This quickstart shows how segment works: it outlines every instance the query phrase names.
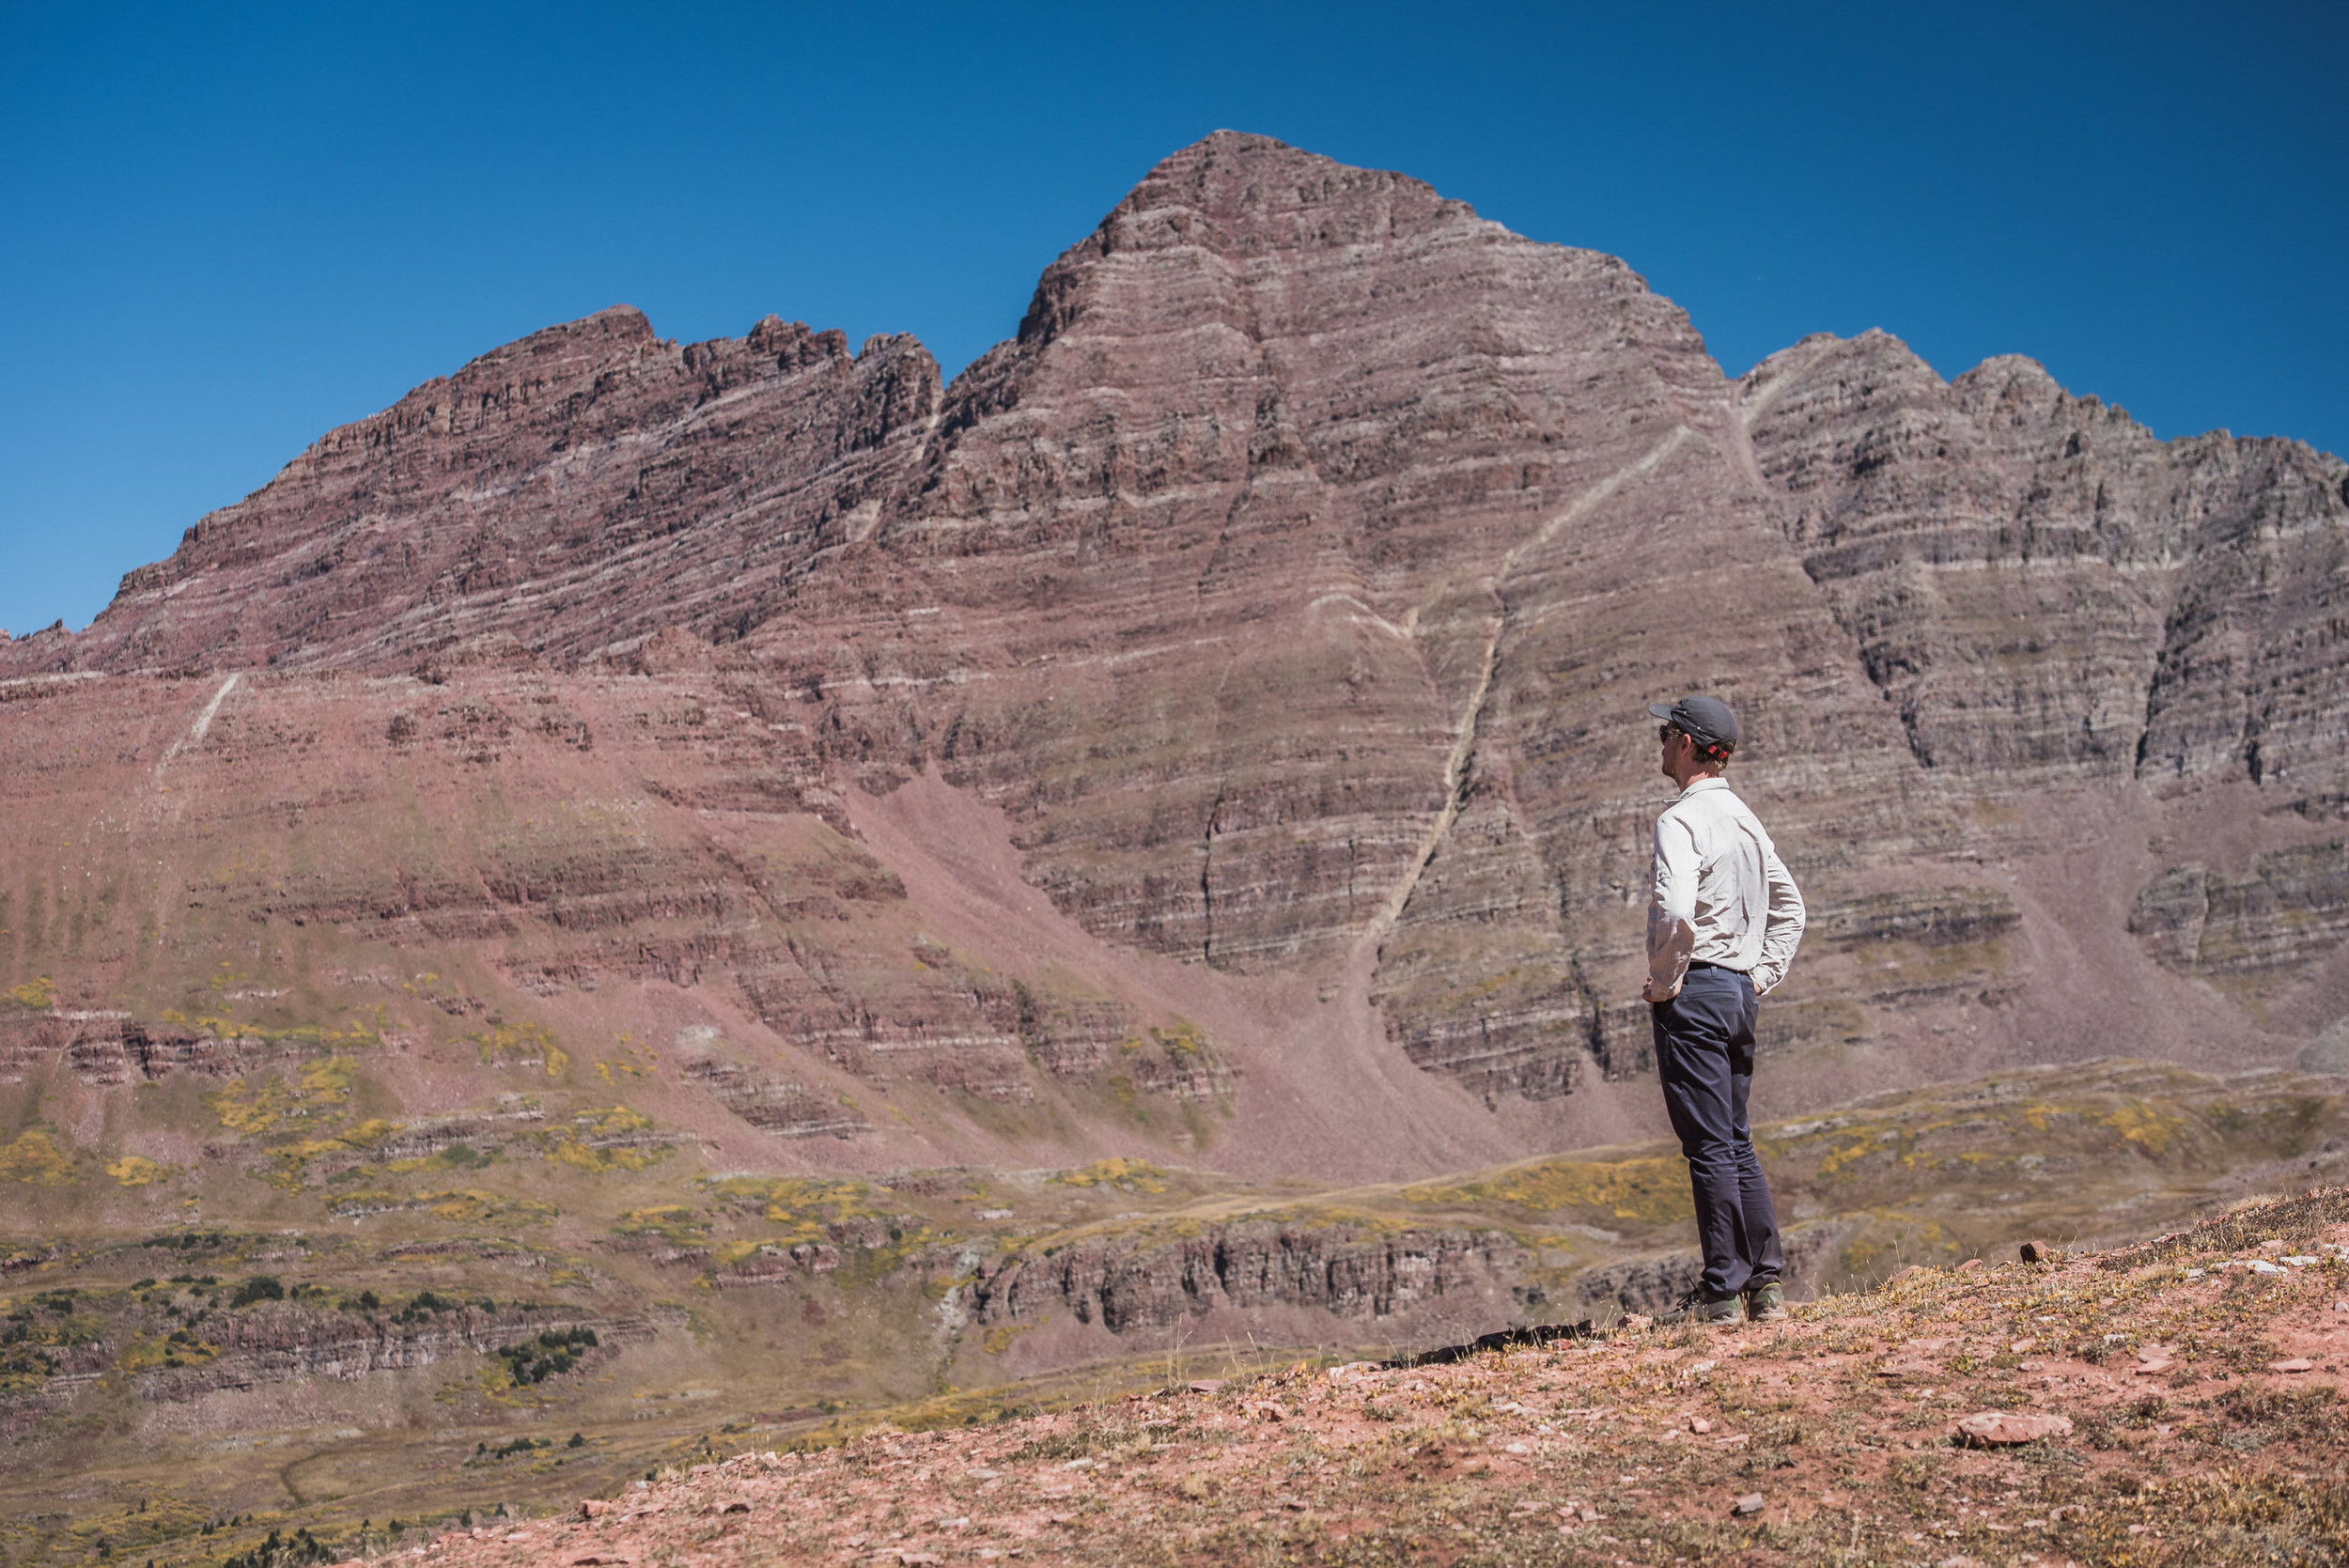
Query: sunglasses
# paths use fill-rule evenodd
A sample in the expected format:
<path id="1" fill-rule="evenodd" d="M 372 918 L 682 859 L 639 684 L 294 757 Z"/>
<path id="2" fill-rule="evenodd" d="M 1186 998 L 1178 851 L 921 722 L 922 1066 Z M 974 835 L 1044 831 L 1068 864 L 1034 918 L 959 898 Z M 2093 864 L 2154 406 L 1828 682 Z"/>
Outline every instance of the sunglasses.
<path id="1" fill-rule="evenodd" d="M 1657 734 L 1659 742 L 1668 742 L 1673 735 L 1680 733 L 1675 726 L 1670 723 L 1665 723 L 1658 726 Z"/>

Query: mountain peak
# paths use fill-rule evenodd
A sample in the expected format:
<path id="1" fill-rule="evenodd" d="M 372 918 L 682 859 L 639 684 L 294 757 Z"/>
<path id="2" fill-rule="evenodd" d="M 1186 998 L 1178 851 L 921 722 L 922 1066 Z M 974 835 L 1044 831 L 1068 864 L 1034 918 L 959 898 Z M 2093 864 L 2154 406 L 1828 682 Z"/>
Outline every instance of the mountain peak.
<path id="1" fill-rule="evenodd" d="M 659 342 L 647 318 L 636 306 L 614 304 L 583 318 L 545 327 L 482 353 L 460 367 L 449 380 L 470 380 L 525 367 L 557 375 L 583 364 L 593 364 Z"/>

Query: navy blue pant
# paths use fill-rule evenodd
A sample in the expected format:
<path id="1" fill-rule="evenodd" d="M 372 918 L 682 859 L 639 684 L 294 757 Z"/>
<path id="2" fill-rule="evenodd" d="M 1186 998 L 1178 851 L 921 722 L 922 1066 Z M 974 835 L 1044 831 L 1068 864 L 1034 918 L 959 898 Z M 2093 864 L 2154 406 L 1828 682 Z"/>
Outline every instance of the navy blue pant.
<path id="1" fill-rule="evenodd" d="M 1750 976 L 1727 969 L 1690 969 L 1676 998 L 1652 1006 L 1656 1059 L 1672 1126 L 1688 1162 L 1704 1267 L 1701 1286 L 1714 1299 L 1723 1298 L 1780 1277 L 1783 1260 L 1772 1201 L 1750 1137 L 1748 1100 L 1753 1066 L 1757 997 Z"/>

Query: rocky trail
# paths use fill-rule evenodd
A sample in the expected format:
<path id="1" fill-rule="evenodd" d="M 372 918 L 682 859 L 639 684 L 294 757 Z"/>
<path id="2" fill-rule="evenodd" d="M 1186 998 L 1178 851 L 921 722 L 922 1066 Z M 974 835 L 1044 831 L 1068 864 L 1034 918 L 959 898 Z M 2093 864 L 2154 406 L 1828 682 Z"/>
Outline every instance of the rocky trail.
<path id="1" fill-rule="evenodd" d="M 422 1544 L 374 1542 L 364 1561 L 469 1568 L 759 1563 L 1501 1562 L 1916 1564 L 2339 1562 L 2349 1549 L 2349 1421 L 2340 1396 L 2349 1359 L 2349 1188 L 2260 1203 L 2142 1246 L 2046 1262 L 1909 1269 L 1877 1291 L 1798 1306 L 1786 1325 L 1658 1329 L 1639 1319 L 1595 1337 L 1476 1355 L 1453 1365 L 1352 1363 L 1185 1385 L 1019 1420 L 922 1432 L 881 1426 L 833 1448 L 714 1457 L 582 1502 L 570 1517 L 448 1531 Z"/>

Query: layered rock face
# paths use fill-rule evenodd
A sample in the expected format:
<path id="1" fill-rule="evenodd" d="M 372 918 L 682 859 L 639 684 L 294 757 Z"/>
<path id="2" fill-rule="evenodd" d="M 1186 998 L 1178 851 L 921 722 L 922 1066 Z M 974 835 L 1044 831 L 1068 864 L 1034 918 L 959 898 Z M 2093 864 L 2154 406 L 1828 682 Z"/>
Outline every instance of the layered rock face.
<path id="1" fill-rule="evenodd" d="M 1889 335 L 1809 339 L 1728 382 L 1684 316 L 1614 257 L 1528 241 L 1409 179 L 1222 132 L 1171 157 L 1044 275 L 1019 332 L 943 389 L 920 346 L 762 322 L 745 338 L 677 348 L 624 308 L 534 335 L 322 440 L 254 497 L 200 521 L 172 559 L 133 573 L 93 628 L 0 646 L 27 790 L 68 833 L 69 796 L 117 789 L 123 821 L 151 821 L 165 761 L 234 836 L 291 814 L 354 823 L 348 851 L 170 871 L 244 930 L 332 929 L 378 952 L 483 951 L 506 998 L 562 1012 L 757 1028 L 756 1049 L 686 1061 L 692 1091 L 772 1137 L 890 1137 L 844 1085 L 910 1080 L 1011 1107 L 1081 1084 L 1104 1106 L 1249 1103 L 1251 1072 L 1300 1056 L 1299 1032 L 1344 1041 L 1326 1065 L 1410 1122 L 1414 1081 L 1491 1109 L 1495 1155 L 1537 1125 L 1508 1114 L 1647 1070 L 1638 981 L 1650 824 L 1664 798 L 1645 704 L 1694 689 L 1727 697 L 1750 737 L 1733 771 L 1812 893 L 1816 933 L 1764 1030 L 1771 1048 L 1815 1062 L 1806 1095 L 2023 1055 L 2202 1048 L 2218 1030 L 2311 1032 L 2341 942 L 2339 817 L 2348 794 L 2340 605 L 2349 471 L 2298 443 L 2210 436 L 2169 442 L 2012 357 L 1945 382 Z M 1003 810 L 1025 887 L 988 893 L 1006 931 L 1032 888 L 1097 946 L 1090 957 L 985 962 L 933 933 L 948 893 L 857 841 L 916 778 Z M 1288 1020 L 1221 1046 L 1116 955 L 1141 954 L 1216 976 L 1238 1017 L 1293 977 L 1377 1004 L 1370 1034 Z M 47 715 L 93 725 L 144 796 L 58 761 Z M 2095 992 L 2157 1021 L 2123 1043 L 2064 1009 Z M 380 831 L 388 800 L 411 817 L 495 799 L 456 833 Z M 1952 1043 L 1852 1077 L 1852 1051 L 1921 1031 Z M 344 792 L 330 799 L 274 760 L 324 738 Z M 2227 845 L 2188 854 L 2197 811 L 2241 796 Z M 214 716 L 190 727 L 191 671 L 207 671 Z"/>
<path id="2" fill-rule="evenodd" d="M 2118 410 L 2064 393 L 2039 365 L 2015 355 L 1992 360 L 1946 384 L 1894 338 L 1875 332 L 1847 342 L 1816 337 L 1759 365 L 1742 380 L 1742 406 L 1762 471 L 1788 494 L 1784 526 L 1925 768 L 2004 788 L 2137 776 L 2161 789 L 2236 776 L 2261 785 L 2299 767 L 2304 788 L 2321 799 L 2340 794 L 2344 691 L 2335 602 L 2349 480 L 2341 460 L 2287 441 L 2235 441 L 2221 434 L 2163 443 Z"/>

